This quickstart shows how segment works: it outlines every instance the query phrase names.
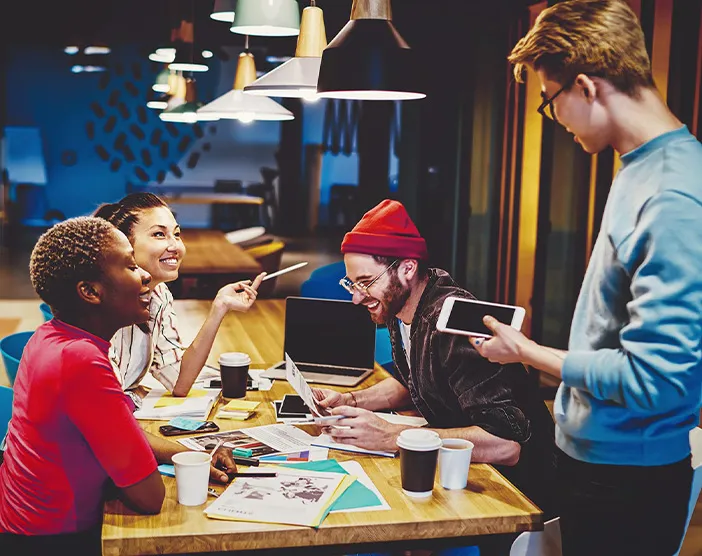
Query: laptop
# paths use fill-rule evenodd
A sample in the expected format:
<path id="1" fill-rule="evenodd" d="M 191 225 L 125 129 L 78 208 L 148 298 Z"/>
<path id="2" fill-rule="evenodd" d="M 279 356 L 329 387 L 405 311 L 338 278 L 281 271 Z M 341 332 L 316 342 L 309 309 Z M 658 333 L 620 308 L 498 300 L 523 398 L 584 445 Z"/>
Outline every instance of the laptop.
<path id="1" fill-rule="evenodd" d="M 288 353 L 308 382 L 350 387 L 356 386 L 372 373 L 374 368 L 375 339 L 376 327 L 365 308 L 348 301 L 295 297 L 287 297 L 286 302 L 284 352 Z M 265 378 L 278 379 L 286 379 L 285 360 L 264 371 L 261 376 Z"/>

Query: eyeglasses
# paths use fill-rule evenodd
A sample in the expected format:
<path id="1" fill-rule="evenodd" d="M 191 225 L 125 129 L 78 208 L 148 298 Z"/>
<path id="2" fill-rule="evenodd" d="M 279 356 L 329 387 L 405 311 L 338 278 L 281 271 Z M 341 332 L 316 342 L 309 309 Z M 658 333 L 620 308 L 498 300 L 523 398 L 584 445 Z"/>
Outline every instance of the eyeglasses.
<path id="1" fill-rule="evenodd" d="M 396 259 L 380 273 L 366 284 L 362 282 L 354 282 L 346 276 L 339 281 L 339 284 L 347 291 L 353 295 L 357 292 L 365 297 L 369 296 L 368 290 L 373 284 L 390 270 L 394 265 L 398 263 L 400 259 Z"/>
<path id="2" fill-rule="evenodd" d="M 572 85 L 573 81 L 569 81 L 564 85 L 551 97 L 547 97 L 543 91 L 542 92 L 543 101 L 537 109 L 538 113 L 545 117 L 550 119 L 557 123 L 559 123 L 555 113 L 553 102 L 562 92 L 568 89 Z"/>

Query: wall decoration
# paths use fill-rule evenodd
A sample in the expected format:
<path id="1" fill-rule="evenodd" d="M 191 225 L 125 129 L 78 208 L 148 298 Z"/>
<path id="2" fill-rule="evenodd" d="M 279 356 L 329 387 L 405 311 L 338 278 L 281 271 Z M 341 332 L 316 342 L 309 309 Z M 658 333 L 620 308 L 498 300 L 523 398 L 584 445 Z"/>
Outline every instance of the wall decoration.
<path id="1" fill-rule="evenodd" d="M 77 160 L 77 155 L 76 151 L 72 150 L 67 150 L 62 152 L 61 157 L 61 163 L 65 166 L 72 166 L 76 164 Z"/>

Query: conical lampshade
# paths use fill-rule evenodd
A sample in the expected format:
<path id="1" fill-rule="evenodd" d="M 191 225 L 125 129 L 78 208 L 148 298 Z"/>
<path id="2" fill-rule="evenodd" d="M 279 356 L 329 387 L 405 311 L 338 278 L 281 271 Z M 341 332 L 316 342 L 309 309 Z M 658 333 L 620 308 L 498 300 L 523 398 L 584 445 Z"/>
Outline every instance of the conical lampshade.
<path id="1" fill-rule="evenodd" d="M 245 51 L 240 54 L 233 89 L 198 110 L 198 116 L 207 116 L 219 119 L 237 119 L 244 123 L 248 123 L 255 120 L 276 121 L 293 120 L 294 114 L 268 97 L 257 97 L 244 94 L 243 88 L 255 81 L 256 73 L 255 64 L 253 56 L 250 52 Z"/>
<path id="2" fill-rule="evenodd" d="M 258 36 L 295 36 L 299 34 L 300 24 L 300 14 L 297 0 L 237 0 L 236 10 L 230 31 L 235 33 Z"/>
<path id="3" fill-rule="evenodd" d="M 166 67 L 157 75 L 155 82 L 152 86 L 152 90 L 159 93 L 169 93 L 171 86 L 169 80 L 171 73 Z"/>
<path id="4" fill-rule="evenodd" d="M 232 23 L 234 21 L 235 11 L 235 0 L 215 0 L 213 10 L 209 17 L 214 20 Z"/>
<path id="5" fill-rule="evenodd" d="M 164 110 L 168 108 L 168 99 L 167 95 L 161 94 L 153 91 L 148 95 L 146 106 L 151 109 L 158 110 Z"/>
<path id="6" fill-rule="evenodd" d="M 312 99 L 317 99 L 317 86 L 322 54 L 327 44 L 323 13 L 319 7 L 309 6 L 303 10 L 295 57 L 260 78 L 243 90 L 248 94 L 278 97 L 286 97 Z"/>
<path id="7" fill-rule="evenodd" d="M 182 81 L 178 89 L 177 94 L 169 101 L 167 110 L 159 114 L 159 118 L 164 121 L 178 123 L 194 123 L 198 121 L 214 121 L 220 119 L 211 114 L 198 115 L 198 109 L 202 108 L 202 103 L 197 101 L 196 97 L 195 82 L 191 79 L 185 80 L 185 97 L 182 92 L 183 88 Z"/>
<path id="8" fill-rule="evenodd" d="M 427 95 L 421 91 L 417 81 L 416 63 L 411 50 L 391 22 L 390 0 L 354 0 L 350 20 L 328 46 L 323 53 L 317 87 L 318 95 L 323 98 L 332 98 L 362 100 L 411 100 L 423 98 Z"/>
<path id="9" fill-rule="evenodd" d="M 181 71 L 203 72 L 209 70 L 207 60 L 203 55 L 202 51 L 191 43 L 182 43 L 175 49 L 175 57 L 168 67 L 172 70 Z"/>

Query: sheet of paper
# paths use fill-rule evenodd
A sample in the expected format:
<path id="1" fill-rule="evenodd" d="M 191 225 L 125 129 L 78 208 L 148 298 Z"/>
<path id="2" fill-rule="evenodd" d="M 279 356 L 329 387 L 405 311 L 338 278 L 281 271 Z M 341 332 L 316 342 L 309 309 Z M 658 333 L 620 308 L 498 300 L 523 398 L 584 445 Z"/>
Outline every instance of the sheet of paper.
<path id="1" fill-rule="evenodd" d="M 297 451 L 309 448 L 314 437 L 299 428 L 289 425 L 275 424 L 249 428 L 245 431 L 254 438 L 269 445 L 274 446 L 280 452 L 290 452 Z"/>
<path id="2" fill-rule="evenodd" d="M 359 462 L 350 460 L 339 463 L 350 475 L 355 476 L 357 480 L 374 494 L 379 502 L 379 504 L 368 507 L 364 507 L 341 509 L 332 508 L 332 512 L 339 512 L 343 511 L 348 512 L 375 511 L 392 509 L 373 482 L 363 469 L 362 465 Z"/>
<path id="3" fill-rule="evenodd" d="M 428 423 L 426 419 L 420 416 L 409 416 L 397 414 L 391 414 L 380 412 L 374 412 L 377 416 L 381 418 L 390 423 L 397 424 L 408 425 L 418 427 L 422 427 L 427 425 Z"/>
<path id="4" fill-rule="evenodd" d="M 142 408 L 134 412 L 134 417 L 141 420 L 164 420 L 169 421 L 173 418 L 179 416 L 187 417 L 200 420 L 206 420 L 216 400 L 220 394 L 220 389 L 199 390 L 205 394 L 201 395 L 190 396 L 186 398 L 173 398 L 169 393 L 168 397 L 164 398 L 165 390 L 153 390 L 150 391 L 142 401 Z M 164 400 L 182 400 L 181 402 L 174 405 L 169 402 L 161 402 Z"/>
<path id="5" fill-rule="evenodd" d="M 322 409 L 318 406 L 313 394 L 312 390 L 290 356 L 286 352 L 285 356 L 286 362 L 286 379 L 296 392 L 315 415 L 320 416 L 328 414 L 328 411 Z"/>
<path id="6" fill-rule="evenodd" d="M 312 445 L 324 447 L 335 450 L 342 451 L 387 457 L 396 457 L 396 452 L 369 450 L 349 444 L 336 443 L 329 435 L 323 434 L 312 439 Z"/>
<path id="7" fill-rule="evenodd" d="M 222 439 L 223 446 L 231 449 L 238 448 L 252 449 L 252 457 L 259 457 L 265 455 L 300 451 L 309 449 L 311 441 L 314 437 L 295 427 L 287 425 L 267 425 L 258 427 L 252 427 L 241 430 L 227 431 L 179 439 L 179 443 L 193 450 L 204 451 L 211 450 Z"/>

